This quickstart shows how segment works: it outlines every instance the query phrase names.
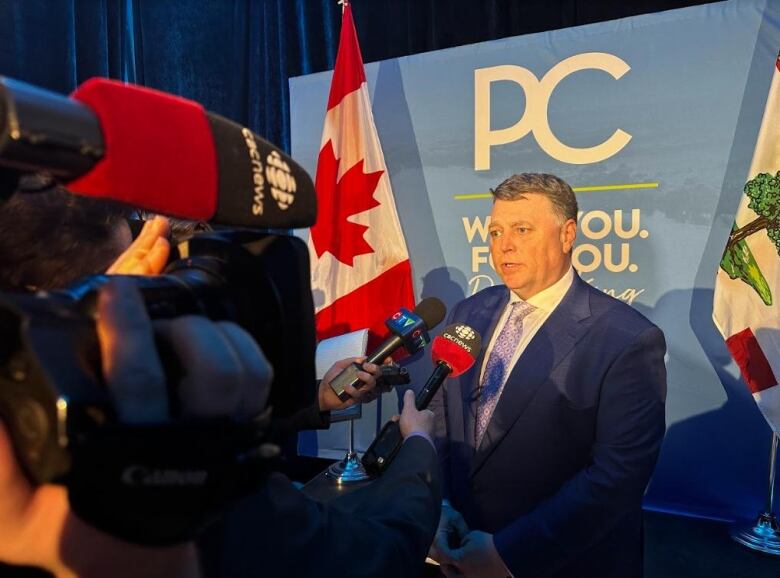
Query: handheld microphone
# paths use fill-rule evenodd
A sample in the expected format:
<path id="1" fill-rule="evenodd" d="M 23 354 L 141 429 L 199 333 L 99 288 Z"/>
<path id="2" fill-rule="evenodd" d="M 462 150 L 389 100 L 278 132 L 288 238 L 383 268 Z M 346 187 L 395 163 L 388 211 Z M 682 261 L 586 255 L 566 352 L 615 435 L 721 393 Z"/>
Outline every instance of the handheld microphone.
<path id="1" fill-rule="evenodd" d="M 0 163 L 4 188 L 0 196 L 9 195 L 16 187 L 17 178 L 26 173 L 44 173 L 63 183 L 74 193 L 123 202 L 142 209 L 193 220 L 206 220 L 229 226 L 260 228 L 295 228 L 312 226 L 316 219 L 316 195 L 313 183 L 305 170 L 278 148 L 240 125 L 207 111 L 196 102 L 151 89 L 95 77 L 79 86 L 69 98 L 3 77 L 0 86 Z"/>
<path id="2" fill-rule="evenodd" d="M 427 331 L 440 323 L 446 314 L 446 308 L 439 298 L 429 297 L 421 301 L 411 313 L 403 307 L 384 322 L 392 334 L 378 348 L 368 355 L 364 363 L 382 363 L 384 359 L 403 346 L 410 355 L 424 348 L 430 341 Z M 362 369 L 362 364 L 353 363 L 342 371 L 331 381 L 330 386 L 342 401 L 348 400 L 349 395 L 346 391 L 346 386 L 360 387 L 361 382 L 357 375 Z"/>
<path id="3" fill-rule="evenodd" d="M 426 409 L 432 399 L 446 378 L 461 375 L 473 365 L 481 349 L 481 337 L 477 331 L 465 324 L 458 323 L 447 326 L 432 342 L 432 359 L 437 365 L 426 383 L 415 398 L 415 405 L 418 410 Z M 403 441 L 399 422 L 390 420 L 386 423 L 383 428 L 362 457 L 362 462 L 366 470 L 372 475 L 379 475 L 385 471 L 398 452 Z"/>

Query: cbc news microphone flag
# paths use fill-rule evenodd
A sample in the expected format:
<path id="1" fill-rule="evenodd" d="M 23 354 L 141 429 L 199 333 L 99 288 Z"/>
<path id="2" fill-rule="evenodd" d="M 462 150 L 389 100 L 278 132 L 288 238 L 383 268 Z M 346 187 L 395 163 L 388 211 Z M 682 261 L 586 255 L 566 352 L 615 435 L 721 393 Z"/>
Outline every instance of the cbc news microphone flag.
<path id="1" fill-rule="evenodd" d="M 762 413 L 775 433 L 780 433 L 780 387 L 776 376 L 780 375 L 780 310 L 777 305 L 780 298 L 780 55 L 775 64 L 772 80 L 746 184 L 716 277 L 713 310 L 713 318 Z"/>
<path id="2" fill-rule="evenodd" d="M 327 106 L 315 181 L 318 198 L 318 217 L 309 237 L 313 289 L 316 312 L 317 336 L 319 340 L 364 328 L 369 328 L 369 350 L 388 334 L 383 322 L 400 307 L 414 308 L 414 300 L 411 264 L 396 210 L 390 182 L 373 118 L 364 68 L 350 6 L 345 1 L 339 45 Z"/>

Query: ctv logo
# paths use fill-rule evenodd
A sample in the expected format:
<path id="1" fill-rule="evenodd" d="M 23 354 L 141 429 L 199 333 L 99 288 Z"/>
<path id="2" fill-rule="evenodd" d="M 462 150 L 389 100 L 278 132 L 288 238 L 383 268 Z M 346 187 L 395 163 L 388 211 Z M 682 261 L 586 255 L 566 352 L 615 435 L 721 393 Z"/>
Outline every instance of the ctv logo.
<path id="1" fill-rule="evenodd" d="M 403 311 L 397 311 L 391 318 L 396 322 L 396 325 L 402 328 L 407 327 L 415 323 L 415 319 L 405 315 Z"/>
<path id="2" fill-rule="evenodd" d="M 559 140 L 553 132 L 548 122 L 548 108 L 550 97 L 560 82 L 574 72 L 591 69 L 600 70 L 608 73 L 618 81 L 631 67 L 620 58 L 608 53 L 591 52 L 574 55 L 556 64 L 540 80 L 528 69 L 515 65 L 503 65 L 475 70 L 474 98 L 475 102 L 474 129 L 474 170 L 490 170 L 490 147 L 514 142 L 521 139 L 531 132 L 542 150 L 554 159 L 571 164 L 587 164 L 599 162 L 611 157 L 624 148 L 631 139 L 631 135 L 618 128 L 607 140 L 595 146 L 581 148 L 569 146 Z M 525 110 L 519 120 L 512 126 L 491 130 L 490 124 L 491 98 L 491 83 L 500 81 L 514 82 L 522 87 L 526 100 Z"/>

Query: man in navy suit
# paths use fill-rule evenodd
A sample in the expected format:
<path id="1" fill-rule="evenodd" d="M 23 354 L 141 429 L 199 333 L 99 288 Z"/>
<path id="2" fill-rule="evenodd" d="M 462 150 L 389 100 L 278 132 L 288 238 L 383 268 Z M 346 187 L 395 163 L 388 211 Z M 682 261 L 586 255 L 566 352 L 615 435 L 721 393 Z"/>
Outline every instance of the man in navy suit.
<path id="1" fill-rule="evenodd" d="M 571 257 L 576 234 L 577 203 L 571 187 L 556 176 L 530 173 L 511 176 L 496 188 L 489 232 L 492 261 L 505 285 L 488 288 L 458 303 L 452 312 L 450 322 L 463 321 L 480 332 L 487 345 L 471 370 L 450 381 L 431 406 L 437 415 L 437 437 L 445 484 L 445 505 L 431 554 L 448 576 L 590 578 L 634 578 L 642 575 L 642 496 L 654 468 L 665 429 L 665 343 L 662 331 L 635 310 L 585 283 L 572 268 Z"/>

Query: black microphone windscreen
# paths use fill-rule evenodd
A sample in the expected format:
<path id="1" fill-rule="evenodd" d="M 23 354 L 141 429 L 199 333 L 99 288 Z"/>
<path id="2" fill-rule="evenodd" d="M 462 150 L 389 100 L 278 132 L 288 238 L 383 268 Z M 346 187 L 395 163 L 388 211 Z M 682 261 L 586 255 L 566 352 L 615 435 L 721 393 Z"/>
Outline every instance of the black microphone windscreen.
<path id="1" fill-rule="evenodd" d="M 414 309 L 414 313 L 422 319 L 428 329 L 431 329 L 438 325 L 444 318 L 446 314 L 446 308 L 442 301 L 435 297 L 429 297 L 422 300 Z"/>
<path id="2" fill-rule="evenodd" d="M 237 123 L 213 113 L 206 113 L 216 148 L 218 168 L 218 190 L 216 211 L 212 221 L 218 224 L 256 228 L 300 228 L 313 226 L 316 220 L 316 193 L 310 177 L 302 167 L 277 147 Z"/>

